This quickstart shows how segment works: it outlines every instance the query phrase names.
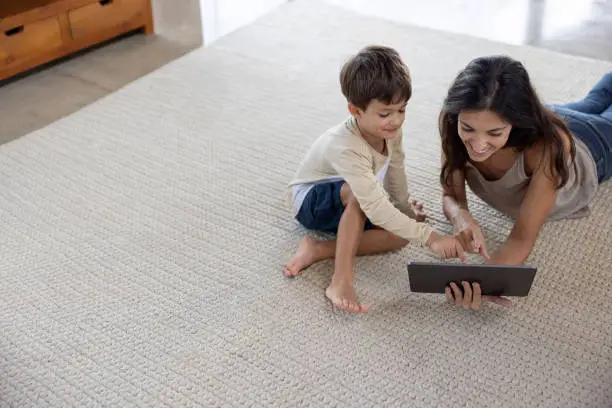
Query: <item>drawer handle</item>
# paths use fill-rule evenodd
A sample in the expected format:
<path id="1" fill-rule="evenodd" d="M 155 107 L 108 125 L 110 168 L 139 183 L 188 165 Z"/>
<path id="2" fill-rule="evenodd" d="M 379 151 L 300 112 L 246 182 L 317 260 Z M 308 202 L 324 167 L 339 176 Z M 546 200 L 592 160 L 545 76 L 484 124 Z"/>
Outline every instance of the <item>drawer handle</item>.
<path id="1" fill-rule="evenodd" d="M 111 4 L 112 4 L 113 0 L 100 0 L 98 1 L 101 6 L 105 6 Z"/>
<path id="2" fill-rule="evenodd" d="M 24 26 L 22 25 L 17 27 L 16 27 L 6 31 L 5 32 L 4 34 L 8 37 L 16 35 L 24 31 Z"/>

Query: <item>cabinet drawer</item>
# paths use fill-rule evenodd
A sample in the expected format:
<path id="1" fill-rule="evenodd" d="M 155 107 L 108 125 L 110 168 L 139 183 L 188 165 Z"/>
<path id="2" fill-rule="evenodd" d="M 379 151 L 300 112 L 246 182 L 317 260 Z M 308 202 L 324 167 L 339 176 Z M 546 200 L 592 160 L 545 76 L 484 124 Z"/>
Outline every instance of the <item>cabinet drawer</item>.
<path id="1" fill-rule="evenodd" d="M 52 52 L 62 46 L 62 38 L 59 20 L 55 17 L 45 19 L 16 27 L 5 31 L 0 32 L 0 66 L 37 57 L 42 53 Z"/>
<path id="2" fill-rule="evenodd" d="M 142 17 L 143 13 L 143 0 L 100 0 L 96 2 L 70 11 L 69 10 L 68 15 L 72 36 L 76 40 L 96 35 L 102 32 L 109 31 L 122 31 L 120 27 Z"/>

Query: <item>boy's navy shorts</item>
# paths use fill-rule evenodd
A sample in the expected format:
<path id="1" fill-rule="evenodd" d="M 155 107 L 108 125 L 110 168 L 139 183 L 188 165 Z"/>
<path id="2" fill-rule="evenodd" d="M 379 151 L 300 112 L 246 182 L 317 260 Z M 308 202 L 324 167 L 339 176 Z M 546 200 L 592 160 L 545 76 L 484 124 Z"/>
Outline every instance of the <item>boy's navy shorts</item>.
<path id="1" fill-rule="evenodd" d="M 301 223 L 307 229 L 332 233 L 337 233 L 340 220 L 344 210 L 341 200 L 340 192 L 344 181 L 335 181 L 316 184 L 309 191 L 305 197 L 300 209 L 296 216 L 297 221 Z M 367 219 L 363 230 L 373 229 L 374 225 Z"/>

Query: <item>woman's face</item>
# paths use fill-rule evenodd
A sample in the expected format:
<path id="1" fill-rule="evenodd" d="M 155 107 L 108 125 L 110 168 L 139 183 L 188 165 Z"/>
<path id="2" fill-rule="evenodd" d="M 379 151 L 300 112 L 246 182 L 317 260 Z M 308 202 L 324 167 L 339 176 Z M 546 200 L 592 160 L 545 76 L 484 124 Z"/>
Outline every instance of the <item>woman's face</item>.
<path id="1" fill-rule="evenodd" d="M 488 110 L 482 110 L 480 111 L 462 111 L 458 116 L 458 133 L 468 152 L 470 159 L 475 162 L 483 162 L 505 146 L 509 136 L 512 126 L 497 114 Z"/>

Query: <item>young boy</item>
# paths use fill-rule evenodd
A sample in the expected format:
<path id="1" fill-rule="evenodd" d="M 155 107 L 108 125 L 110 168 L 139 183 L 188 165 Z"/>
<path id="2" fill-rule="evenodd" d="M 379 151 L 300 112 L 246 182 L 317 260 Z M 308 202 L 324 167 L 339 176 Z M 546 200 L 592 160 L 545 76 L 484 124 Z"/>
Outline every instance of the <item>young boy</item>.
<path id="1" fill-rule="evenodd" d="M 412 239 L 428 247 L 443 258 L 456 257 L 463 258 L 463 251 L 457 239 L 439 235 L 427 224 L 422 222 L 425 218 L 420 205 L 410 201 L 405 172 L 401 127 L 405 118 L 405 108 L 412 95 L 412 85 L 408 69 L 394 49 L 382 46 L 370 46 L 363 49 L 345 63 L 340 74 L 341 89 L 348 102 L 349 118 L 327 131 L 317 139 L 298 168 L 295 178 L 289 184 L 295 218 L 307 229 L 337 233 L 337 240 L 318 241 L 308 236 L 303 238 L 294 257 L 285 267 L 285 276 L 295 276 L 316 261 L 335 257 L 334 274 L 325 294 L 336 307 L 352 312 L 366 311 L 367 307 L 360 304 L 354 291 L 353 280 L 355 256 L 393 251 L 403 247 Z"/>

